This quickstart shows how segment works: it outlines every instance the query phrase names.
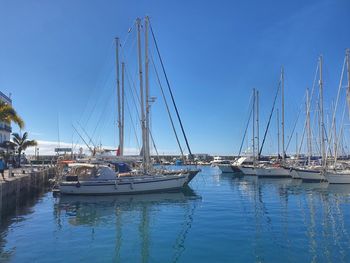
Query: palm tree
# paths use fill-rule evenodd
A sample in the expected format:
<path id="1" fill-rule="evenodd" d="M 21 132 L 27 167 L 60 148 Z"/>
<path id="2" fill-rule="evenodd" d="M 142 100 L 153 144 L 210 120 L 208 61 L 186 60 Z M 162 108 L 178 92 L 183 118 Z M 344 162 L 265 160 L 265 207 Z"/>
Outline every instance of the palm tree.
<path id="1" fill-rule="evenodd" d="M 28 140 L 28 134 L 29 133 L 25 132 L 22 137 L 21 135 L 17 133 L 13 133 L 13 141 L 16 145 L 18 153 L 18 163 L 20 168 L 21 162 L 21 153 L 29 147 L 36 146 L 37 144 L 38 143 L 34 140 Z"/>
<path id="2" fill-rule="evenodd" d="M 0 121 L 2 122 L 6 122 L 8 123 L 12 121 L 18 125 L 21 130 L 24 126 L 24 122 L 21 117 L 20 117 L 12 106 L 2 101 L 0 101 Z"/>

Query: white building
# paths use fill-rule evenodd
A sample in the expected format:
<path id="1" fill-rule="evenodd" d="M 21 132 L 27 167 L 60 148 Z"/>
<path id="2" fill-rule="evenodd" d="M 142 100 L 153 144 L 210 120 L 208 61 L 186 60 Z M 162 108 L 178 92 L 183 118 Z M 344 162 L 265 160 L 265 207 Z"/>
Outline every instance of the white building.
<path id="1" fill-rule="evenodd" d="M 11 123 L 1 122 L 0 123 L 0 143 L 2 143 L 5 141 L 9 141 L 10 139 L 11 134 L 12 130 Z M 12 105 L 12 99 L 8 96 L 7 96 L 3 93 L 0 90 L 0 101 L 4 102 L 10 105 Z"/>

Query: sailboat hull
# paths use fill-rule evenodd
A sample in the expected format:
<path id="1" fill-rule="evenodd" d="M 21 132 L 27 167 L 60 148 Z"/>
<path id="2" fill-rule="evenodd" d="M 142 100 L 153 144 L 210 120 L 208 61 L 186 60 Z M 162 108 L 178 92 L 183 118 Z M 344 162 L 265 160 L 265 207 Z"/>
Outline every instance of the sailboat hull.
<path id="1" fill-rule="evenodd" d="M 115 180 L 101 181 L 95 181 L 69 182 L 62 182 L 60 185 L 60 194 L 83 195 L 108 195 L 129 194 L 133 194 L 168 191 L 180 189 L 185 186 L 188 182 L 190 174 L 181 174 L 183 175 L 169 176 L 148 176 L 150 177 L 144 176 L 137 178 L 140 176 L 133 176 L 126 178 L 119 178 Z"/>
<path id="2" fill-rule="evenodd" d="M 302 180 L 304 182 L 321 182 L 326 181 L 326 180 L 325 176 L 320 173 L 322 172 L 318 170 L 308 169 L 297 169 L 293 168 L 293 169 L 298 175 Z"/>
<path id="3" fill-rule="evenodd" d="M 293 179 L 301 179 L 300 175 L 298 174 L 296 170 L 292 169 L 290 171 L 290 175 L 291 175 Z"/>
<path id="4" fill-rule="evenodd" d="M 327 171 L 325 174 L 325 176 L 327 180 L 330 184 L 350 184 L 350 171 L 346 172 L 342 172 L 338 173 L 334 171 Z"/>
<path id="5" fill-rule="evenodd" d="M 249 175 L 256 176 L 256 170 L 253 166 L 249 167 L 251 166 L 239 166 L 240 171 L 245 175 Z"/>
<path id="6" fill-rule="evenodd" d="M 233 173 L 233 170 L 230 164 L 218 164 L 217 166 L 221 171 L 223 173 Z"/>
<path id="7" fill-rule="evenodd" d="M 273 178 L 287 178 L 291 177 L 289 170 L 282 167 L 264 167 L 262 168 L 256 168 L 256 173 L 258 177 Z"/>

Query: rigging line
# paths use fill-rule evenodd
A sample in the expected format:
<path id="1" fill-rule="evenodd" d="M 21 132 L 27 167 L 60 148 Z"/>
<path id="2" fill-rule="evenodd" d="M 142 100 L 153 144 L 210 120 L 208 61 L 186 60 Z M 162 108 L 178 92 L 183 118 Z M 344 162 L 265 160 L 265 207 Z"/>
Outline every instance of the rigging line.
<path id="1" fill-rule="evenodd" d="M 113 96 L 109 96 L 107 103 L 105 103 L 104 107 L 101 113 L 98 121 L 96 125 L 92 135 L 91 138 L 94 139 L 97 128 L 99 127 L 105 112 L 107 108 L 107 106 L 109 106 L 110 101 Z M 114 93 L 114 88 L 113 90 L 113 95 Z"/>
<path id="2" fill-rule="evenodd" d="M 87 110 L 90 100 L 94 98 L 93 93 L 93 91 L 97 90 L 97 88 L 99 85 L 99 80 L 97 80 L 97 81 L 93 88 L 91 92 L 89 92 L 89 97 L 87 101 L 86 102 L 84 109 L 81 114 L 79 120 L 80 122 Z M 108 80 L 108 77 L 113 69 L 113 65 L 109 65 L 109 62 L 111 62 L 106 59 L 110 57 L 109 55 L 109 51 L 108 51 L 105 57 L 104 61 L 107 61 L 106 64 L 107 70 L 108 72 L 108 65 L 110 69 L 109 73 L 105 73 L 103 77 L 102 78 L 101 82 L 105 84 L 103 86 L 104 88 Z M 110 45 L 108 49 L 108 50 L 111 50 L 114 44 L 114 41 L 111 41 Z M 99 72 L 98 76 L 101 74 L 102 70 L 101 68 L 100 74 Z M 89 115 L 89 117 L 90 117 L 93 110 L 92 110 Z M 92 107 L 95 108 L 96 104 Z M 95 100 L 95 104 L 97 101 L 98 100 Z"/>
<path id="3" fill-rule="evenodd" d="M 75 131 L 83 141 L 88 148 L 92 153 L 94 152 L 90 146 L 88 145 L 90 144 L 87 144 L 83 137 L 81 135 L 77 130 L 73 124 L 72 125 L 72 126 Z"/>
<path id="4" fill-rule="evenodd" d="M 299 155 L 299 154 L 301 151 L 303 144 L 305 136 L 306 128 L 307 124 L 307 122 L 306 118 L 304 123 L 302 137 L 301 139 L 300 146 L 299 146 L 297 155 Z M 312 153 L 311 154 L 312 156 Z"/>
<path id="5" fill-rule="evenodd" d="M 275 105 L 278 95 L 281 85 L 281 80 L 280 78 L 278 85 L 278 86 L 274 99 L 273 105 L 269 118 L 266 129 L 265 130 L 264 136 L 263 139 L 262 144 L 259 151 L 258 156 L 262 156 L 261 155 L 266 138 L 267 132 L 269 128 L 271 121 L 272 116 L 274 111 Z"/>
<path id="6" fill-rule="evenodd" d="M 85 135 L 86 136 L 88 137 L 89 141 L 89 143 L 92 143 L 95 148 L 97 146 L 93 143 L 92 139 L 88 134 L 81 124 L 80 125 L 79 120 L 77 123 L 80 127 Z"/>
<path id="7" fill-rule="evenodd" d="M 335 160 L 336 160 L 338 156 L 338 144 L 341 139 L 344 123 L 345 116 L 346 106 L 346 101 L 344 104 L 342 117 L 341 124 L 341 128 L 339 134 L 336 139 L 335 143 L 337 146 L 336 150 L 337 150 L 334 154 L 335 156 Z"/>
<path id="8" fill-rule="evenodd" d="M 125 68 L 126 68 L 125 75 L 126 75 L 129 89 L 132 96 L 132 98 L 138 117 L 139 122 L 141 120 L 140 115 L 138 108 L 138 106 L 140 103 L 140 99 L 136 90 L 135 84 L 132 80 L 130 83 L 130 77 L 128 71 L 127 67 L 128 68 L 127 64 L 124 65 L 126 65 Z M 139 103 L 136 103 L 135 96 L 136 96 L 137 99 Z M 132 81 L 132 86 L 131 84 Z M 135 95 L 134 94 L 135 91 Z"/>
<path id="9" fill-rule="evenodd" d="M 309 104 L 313 103 L 312 102 L 313 96 L 315 90 L 317 79 L 317 77 L 319 69 L 319 63 L 317 63 L 316 69 L 313 82 L 312 86 L 311 93 L 309 101 L 310 101 Z"/>
<path id="10" fill-rule="evenodd" d="M 251 118 L 254 106 L 253 108 L 252 103 L 253 95 L 251 95 L 249 104 L 249 108 L 250 106 L 251 108 L 249 115 L 249 116 L 245 129 L 242 140 L 239 151 L 238 156 L 239 157 L 240 157 L 242 149 L 245 139 L 249 125 Z"/>
<path id="11" fill-rule="evenodd" d="M 129 36 L 132 34 L 130 34 L 133 30 L 135 26 L 135 22 L 134 20 L 131 26 L 132 27 L 129 27 L 127 34 L 126 32 L 126 37 L 123 39 L 125 39 L 123 44 L 120 43 L 120 46 L 123 50 L 123 48 L 126 44 L 129 38 Z"/>
<path id="12" fill-rule="evenodd" d="M 160 54 L 160 53 L 157 42 L 154 35 L 153 28 L 151 24 L 151 22 L 149 22 L 149 26 L 151 30 L 152 37 L 157 51 L 158 55 L 163 71 L 167 84 L 169 92 L 170 93 L 174 108 L 175 108 L 176 114 L 185 140 L 187 148 L 189 152 L 190 156 L 190 158 L 192 158 L 192 154 L 184 129 L 175 101 L 170 85 L 165 69 L 162 58 Z"/>
<path id="13" fill-rule="evenodd" d="M 342 86 L 344 73 L 345 69 L 346 62 L 346 58 L 345 56 L 342 69 L 341 76 L 338 88 L 337 96 L 336 101 L 336 103 L 333 110 L 332 123 L 329 133 L 330 135 L 330 140 L 327 146 L 327 148 L 330 148 L 330 146 L 332 139 L 334 140 L 336 140 L 336 138 L 333 139 L 333 135 L 332 131 L 335 125 L 335 117 L 339 100 L 341 90 Z M 327 150 L 326 152 L 326 159 L 327 157 Z"/>
<path id="14" fill-rule="evenodd" d="M 138 148 L 139 151 L 141 149 L 139 141 L 137 134 L 136 129 L 133 118 L 132 117 L 132 116 L 129 104 L 127 97 L 125 97 L 126 107 L 127 105 L 127 110 L 129 114 L 130 119 L 133 129 L 137 144 Z"/>
<path id="15" fill-rule="evenodd" d="M 124 64 L 126 65 L 126 69 L 125 73 L 126 73 L 129 90 L 130 91 L 134 106 L 135 106 L 138 120 L 140 121 L 141 119 L 139 111 L 137 110 L 138 108 L 137 104 L 138 106 L 140 103 L 140 98 L 138 95 L 135 85 L 134 81 L 131 81 L 130 81 L 130 75 L 128 71 L 128 64 Z M 157 148 L 152 134 L 150 130 L 149 132 L 152 142 L 153 145 L 157 154 L 158 160 L 159 158 L 159 156 Z M 139 103 L 138 105 L 136 102 L 136 101 L 135 97 L 136 97 Z M 139 147 L 139 151 L 140 150 L 140 146 L 139 142 L 137 142 Z M 130 106 L 129 108 L 129 113 L 130 111 Z M 136 134 L 136 130 L 135 128 L 135 132 Z M 131 83 L 131 82 L 132 82 L 132 86 Z M 133 124 L 134 126 L 134 123 Z"/>
<path id="16" fill-rule="evenodd" d="M 302 109 L 303 106 L 302 103 L 299 109 L 297 117 L 294 123 L 294 124 L 291 134 L 287 143 L 286 149 L 285 152 L 287 152 L 289 146 L 292 139 L 297 125 Z M 303 100 L 305 99 L 305 95 L 304 94 L 304 98 Z"/>
<path id="17" fill-rule="evenodd" d="M 121 57 L 124 62 L 128 61 L 127 57 L 131 56 L 132 51 L 135 50 L 135 47 L 137 40 L 138 39 L 134 38 L 130 41 L 132 41 L 129 47 L 127 49 L 125 46 L 121 46 L 120 52 L 121 50 Z"/>
<path id="18" fill-rule="evenodd" d="M 157 147 L 156 146 L 153 136 L 150 130 L 149 132 L 153 146 L 155 150 L 157 157 L 159 163 L 160 161 L 160 159 Z"/>
<path id="19" fill-rule="evenodd" d="M 87 126 L 93 115 L 93 113 L 94 113 L 98 103 L 104 98 L 102 96 L 98 96 L 97 99 L 95 96 L 95 102 L 89 114 L 84 126 Z M 106 78 L 104 83 L 102 91 L 104 91 L 106 86 L 110 85 L 107 83 L 111 80 L 108 78 Z M 112 66 L 108 75 L 112 75 L 111 74 L 113 70 L 113 66 Z M 102 92 L 98 93 L 100 94 L 104 93 Z"/>
<path id="20" fill-rule="evenodd" d="M 184 161 L 184 155 L 183 150 L 180 143 L 173 120 L 168 104 L 167 100 L 166 99 L 162 85 L 154 62 L 152 53 L 150 52 L 151 61 L 154 69 L 159 86 L 162 94 L 163 100 L 165 104 L 167 111 L 172 127 L 174 134 L 176 138 L 177 143 L 181 153 L 182 158 Z"/>

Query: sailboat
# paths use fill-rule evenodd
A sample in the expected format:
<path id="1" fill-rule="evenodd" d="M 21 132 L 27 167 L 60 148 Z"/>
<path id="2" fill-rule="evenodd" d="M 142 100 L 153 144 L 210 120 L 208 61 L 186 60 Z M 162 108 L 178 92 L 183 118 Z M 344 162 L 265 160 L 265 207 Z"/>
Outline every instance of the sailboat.
<path id="1" fill-rule="evenodd" d="M 200 170 L 191 170 L 170 171 L 159 169 L 155 169 L 151 163 L 150 153 L 149 104 L 150 100 L 149 96 L 148 65 L 149 61 L 148 54 L 148 32 L 150 25 L 148 16 L 146 17 L 144 25 L 145 33 L 145 84 L 143 80 L 143 70 L 141 46 L 141 19 L 136 19 L 138 50 L 138 60 L 140 87 L 140 110 L 142 134 L 142 140 L 143 150 L 141 151 L 142 159 L 142 163 L 140 167 L 125 175 L 119 172 L 115 173 L 114 169 L 110 165 L 102 164 L 88 164 L 84 163 L 70 164 L 68 173 L 63 176 L 63 180 L 59 184 L 60 194 L 72 194 L 79 195 L 83 194 L 90 195 L 121 194 L 134 194 L 175 190 L 179 190 L 188 184 Z M 121 152 L 123 149 L 123 145 L 122 141 L 123 131 L 119 131 Z M 119 123 L 119 128 L 124 126 Z M 119 85 L 119 80 L 116 84 Z M 119 114 L 119 121 L 121 119 Z"/>
<path id="2" fill-rule="evenodd" d="M 309 142 L 308 144 L 309 158 L 307 167 L 292 168 L 302 180 L 304 182 L 318 182 L 327 181 L 322 171 L 322 166 L 317 165 L 315 166 L 311 166 L 311 139 L 309 134 L 308 138 Z M 322 159 L 321 163 L 324 165 L 326 161 L 325 146 L 324 122 L 323 101 L 323 83 L 322 74 L 323 58 L 321 55 L 318 62 L 319 76 L 319 87 L 320 101 L 319 105 L 320 129 L 321 130 L 320 134 Z M 310 101 L 308 103 L 308 115 L 310 111 Z M 310 121 L 308 120 L 309 124 L 308 125 L 308 131 L 310 128 Z"/>
<path id="3" fill-rule="evenodd" d="M 331 184 L 350 184 L 350 171 L 349 167 L 340 167 L 340 169 L 336 169 L 338 168 L 337 161 L 337 151 L 335 151 L 334 156 L 335 154 L 333 169 L 328 168 L 323 171 L 323 175 L 326 177 L 327 181 Z M 347 71 L 347 88 L 346 92 L 347 100 L 349 115 L 350 117 L 350 49 L 346 49 L 346 56 L 344 65 L 344 67 L 346 63 Z M 335 144 L 336 146 L 337 142 L 336 137 L 335 139 L 334 137 Z M 335 125 L 335 121 L 333 117 L 333 125 Z M 335 116 L 336 109 L 335 109 L 333 114 L 335 114 L 332 116 Z M 339 90 L 340 92 L 341 85 L 340 83 Z M 342 78 L 340 82 L 341 84 L 342 82 Z M 342 75 L 343 77 L 343 73 L 342 71 Z"/>
<path id="4" fill-rule="evenodd" d="M 276 163 L 276 164 L 273 165 L 269 164 L 256 168 L 256 174 L 258 177 L 275 178 L 286 178 L 291 177 L 289 169 L 285 169 L 280 163 Z M 282 66 L 281 72 L 281 76 L 280 80 L 282 96 L 282 161 L 284 164 L 286 153 L 285 155 L 284 138 L 284 70 Z M 278 137 L 278 145 L 279 143 L 279 135 Z M 279 153 L 278 155 L 278 162 L 279 162 Z M 277 121 L 278 125 L 279 128 L 279 121 Z M 276 96 L 278 94 L 278 90 L 277 89 L 277 93 Z M 278 118 L 278 114 L 277 112 L 277 116 Z"/>
<path id="5" fill-rule="evenodd" d="M 248 175 L 255 176 L 256 174 L 256 148 L 259 149 L 259 95 L 259 91 L 253 88 L 253 98 L 252 96 L 253 101 L 251 110 L 245 130 L 239 152 L 239 158 L 233 163 L 233 167 L 237 167 L 244 175 Z M 245 138 L 251 115 L 253 115 L 252 126 L 252 156 L 240 156 L 242 148 Z M 254 136 L 256 132 L 257 136 Z M 257 142 L 257 148 L 256 145 L 256 140 Z"/>

